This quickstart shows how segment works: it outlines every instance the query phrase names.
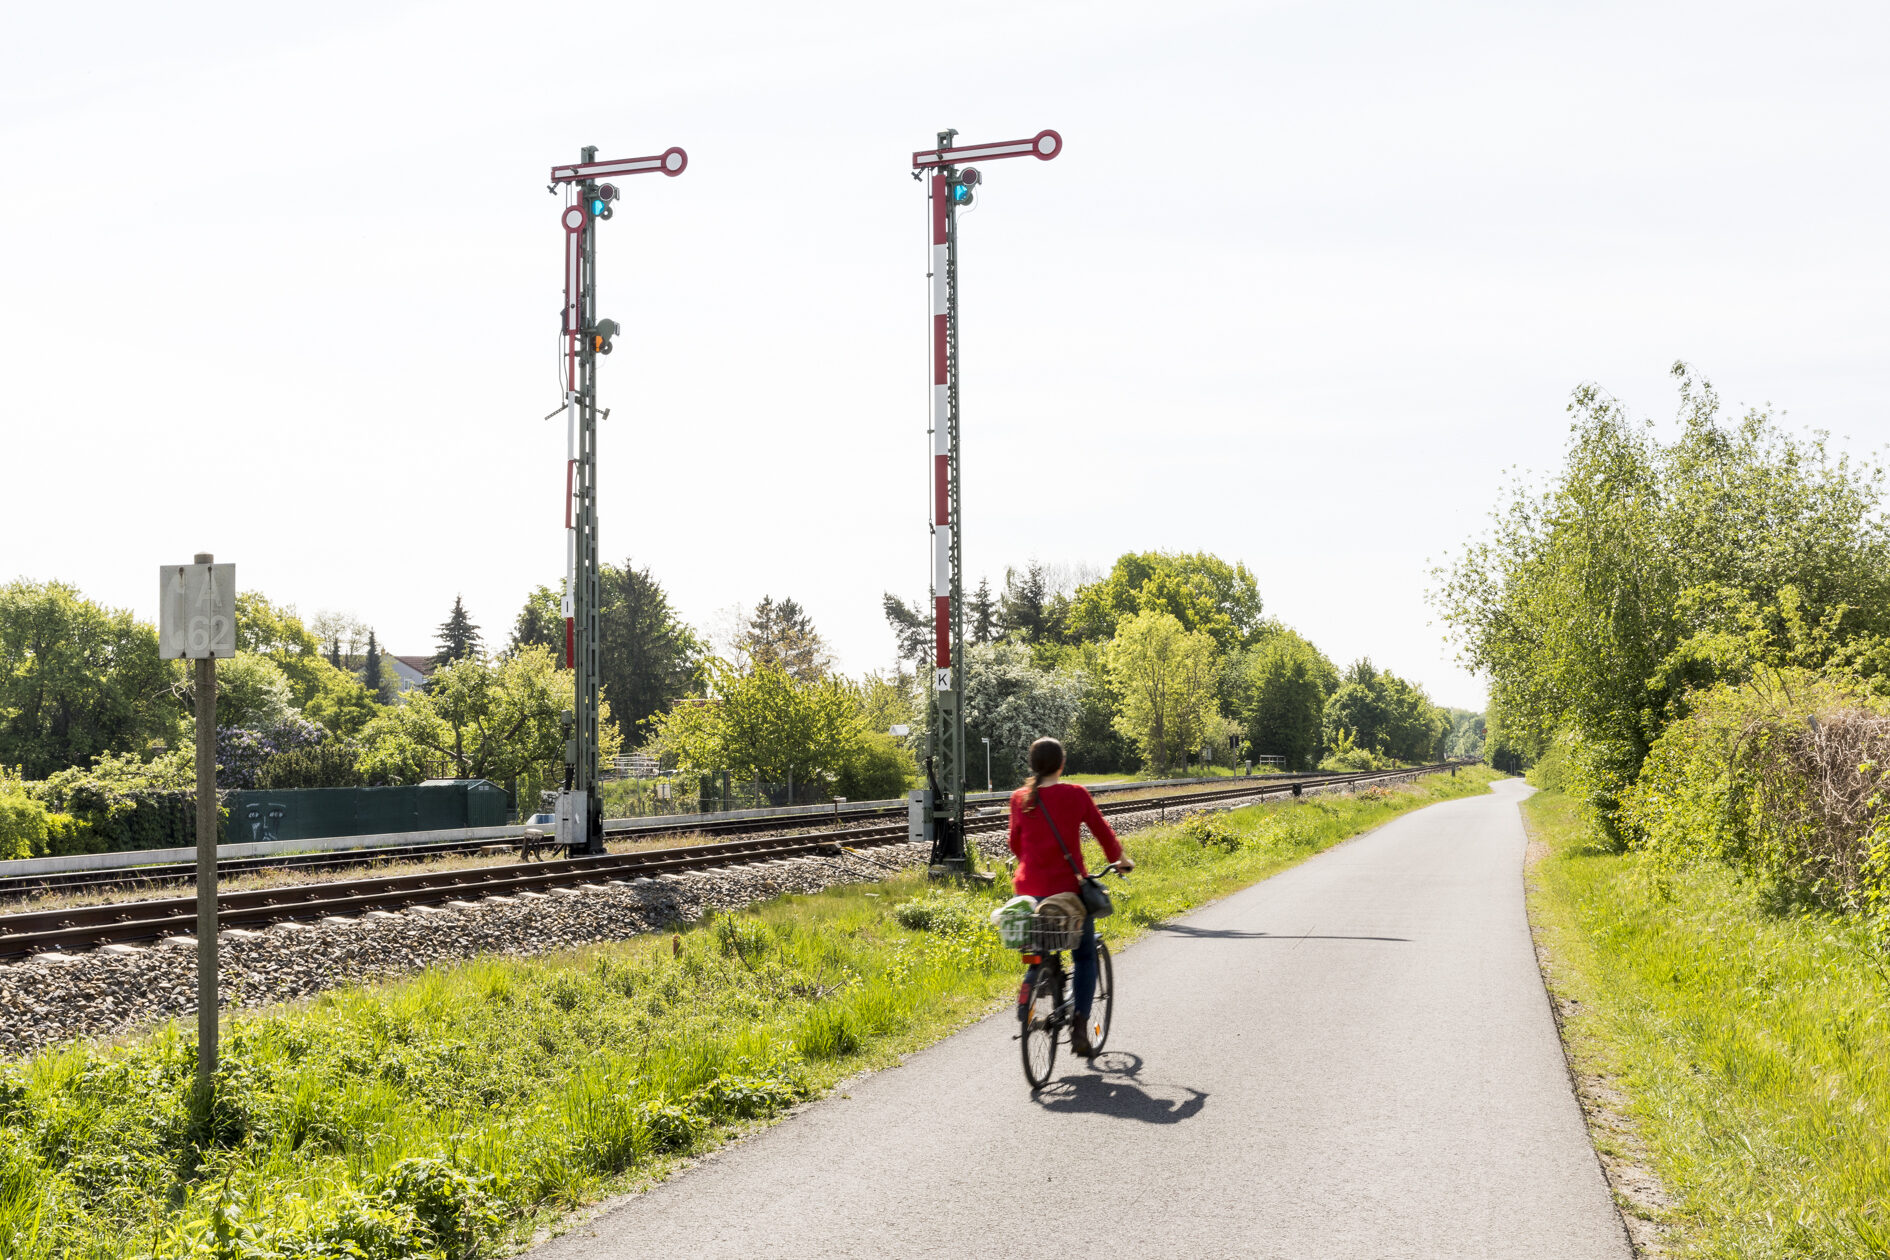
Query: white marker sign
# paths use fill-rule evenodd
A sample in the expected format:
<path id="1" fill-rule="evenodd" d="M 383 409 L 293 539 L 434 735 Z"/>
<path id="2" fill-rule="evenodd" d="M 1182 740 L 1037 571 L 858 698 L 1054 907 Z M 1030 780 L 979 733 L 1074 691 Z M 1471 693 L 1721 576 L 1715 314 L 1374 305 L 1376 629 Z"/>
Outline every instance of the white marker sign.
<path id="1" fill-rule="evenodd" d="M 234 563 L 165 565 L 160 568 L 159 631 L 160 657 L 166 659 L 229 658 L 235 656 L 235 592 Z"/>

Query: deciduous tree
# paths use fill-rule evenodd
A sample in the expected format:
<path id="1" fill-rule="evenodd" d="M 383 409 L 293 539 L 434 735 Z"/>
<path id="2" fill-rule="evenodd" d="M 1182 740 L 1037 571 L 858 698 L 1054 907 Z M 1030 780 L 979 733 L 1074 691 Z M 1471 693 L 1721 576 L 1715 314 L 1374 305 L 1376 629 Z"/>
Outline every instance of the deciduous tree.
<path id="1" fill-rule="evenodd" d="M 1434 597 L 1461 646 L 1465 664 L 1489 675 L 1505 753 L 1544 746 L 1558 728 L 1571 732 L 1570 754 L 1584 791 L 1608 820 L 1658 734 L 1699 689 L 1748 678 L 1758 656 L 1714 650 L 1714 645 L 1748 637 L 1750 613 L 1764 625 L 1776 656 L 1792 638 L 1788 622 L 1827 628 L 1804 667 L 1853 663 L 1874 673 L 1890 623 L 1890 522 L 1882 511 L 1882 470 L 1830 454 L 1821 435 L 1794 436 L 1763 410 L 1724 423 L 1711 386 L 1679 363 L 1680 432 L 1667 442 L 1596 386 L 1578 388 L 1569 407 L 1574 423 L 1562 467 L 1544 487 L 1515 486 L 1487 536 L 1471 545 L 1444 571 Z"/>
<path id="2" fill-rule="evenodd" d="M 708 662 L 709 694 L 702 700 L 682 703 L 656 719 L 657 742 L 665 759 L 688 771 L 729 773 L 773 785 L 833 783 L 860 750 L 865 733 L 858 706 L 845 681 L 830 675 L 803 681 L 778 664 L 753 665 L 744 670 L 716 658 Z"/>
<path id="3" fill-rule="evenodd" d="M 330 637 L 326 640 L 311 627 L 305 626 L 292 605 L 278 606 L 256 591 L 239 592 L 236 598 L 236 636 L 239 653 L 252 653 L 269 661 L 280 672 L 288 687 L 288 705 L 336 734 L 355 735 L 378 709 L 374 694 L 363 687 L 351 671 L 335 664 L 347 660 L 354 650 L 357 622 L 337 614 L 325 614 L 317 621 Z M 219 724 L 230 726 L 231 722 L 219 711 Z M 223 690 L 220 677 L 220 707 Z"/>
<path id="4" fill-rule="evenodd" d="M 142 751 L 148 741 L 173 738 L 183 716 L 170 690 L 171 672 L 158 656 L 156 631 L 126 611 L 101 607 L 67 584 L 18 581 L 0 587 L 0 765 L 22 766 L 28 778 L 42 778 L 64 767 L 87 764 L 103 752 Z"/>
<path id="5" fill-rule="evenodd" d="M 1285 627 L 1275 627 L 1239 658 L 1233 689 L 1233 707 L 1253 754 L 1280 755 L 1289 769 L 1306 770 L 1317 764 L 1323 741 L 1326 702 L 1338 686 L 1338 670 L 1311 642 Z"/>
<path id="6" fill-rule="evenodd" d="M 221 728 L 260 730 L 276 726 L 288 719 L 294 711 L 290 685 L 284 673 L 269 656 L 255 652 L 240 651 L 232 658 L 219 661 L 216 673 L 216 723 Z M 197 701 L 193 672 L 182 674 L 177 690 L 187 710 L 194 715 Z"/>
<path id="7" fill-rule="evenodd" d="M 1120 621 L 1106 656 L 1111 676 L 1123 700 L 1117 719 L 1118 729 L 1137 741 L 1147 762 L 1162 776 L 1219 725 L 1217 686 L 1219 663 L 1214 638 L 1205 631 L 1187 631 L 1176 617 L 1164 611 L 1146 611 Z"/>
<path id="8" fill-rule="evenodd" d="M 1229 652 L 1252 642 L 1263 628 L 1261 597 L 1255 579 L 1244 564 L 1231 564 L 1209 553 L 1124 553 L 1105 577 L 1076 590 L 1069 612 L 1068 633 L 1078 638 L 1096 641 L 1111 639 L 1121 621 L 1140 612 L 1164 612 L 1175 617 L 1186 631 L 1204 631 L 1213 637 L 1219 651 Z"/>
<path id="9" fill-rule="evenodd" d="M 965 722 L 967 735 L 968 777 L 975 780 L 984 738 L 990 737 L 994 779 L 1005 786 L 1021 782 L 1027 771 L 1026 757 L 1030 744 L 1039 737 L 1067 739 L 1079 705 L 1082 681 L 1073 671 L 1039 668 L 1029 648 L 1017 642 L 971 645 L 966 654 Z"/>
<path id="10" fill-rule="evenodd" d="M 1092 773 L 1128 773 L 1141 768 L 1141 754 L 1137 742 L 1119 729 L 1115 720 L 1123 701 L 1107 666 L 1107 643 L 1082 643 L 1066 647 L 1060 655 L 1059 664 L 1080 679 L 1077 710 L 1065 740 L 1067 766 L 1070 771 Z"/>
<path id="11" fill-rule="evenodd" d="M 364 644 L 368 628 L 359 618 L 349 613 L 336 611 L 319 612 L 307 627 L 321 646 L 326 658 L 337 670 L 351 670 L 356 668 L 358 654 Z"/>
<path id="12" fill-rule="evenodd" d="M 553 781 L 562 773 L 564 737 L 560 715 L 574 706 L 572 673 L 557 669 L 549 651 L 535 646 L 497 658 L 471 657 L 437 668 L 427 688 L 409 693 L 406 702 L 383 713 L 364 731 L 362 767 L 381 781 L 413 782 L 429 777 L 484 778 L 499 782 L 516 779 L 532 791 Z M 607 760 L 619 753 L 622 740 L 610 718 L 607 700 L 600 717 L 600 756 Z"/>

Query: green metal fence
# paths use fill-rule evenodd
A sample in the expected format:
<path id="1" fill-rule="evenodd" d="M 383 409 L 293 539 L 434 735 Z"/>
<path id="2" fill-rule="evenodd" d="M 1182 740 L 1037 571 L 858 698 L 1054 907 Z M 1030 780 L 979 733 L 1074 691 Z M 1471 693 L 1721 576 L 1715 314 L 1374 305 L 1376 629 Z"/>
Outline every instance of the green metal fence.
<path id="1" fill-rule="evenodd" d="M 231 791 L 224 796 L 228 814 L 223 842 L 238 843 L 495 826 L 506 824 L 512 806 L 504 788 L 485 780 L 449 780 L 402 787 L 339 788 Z"/>

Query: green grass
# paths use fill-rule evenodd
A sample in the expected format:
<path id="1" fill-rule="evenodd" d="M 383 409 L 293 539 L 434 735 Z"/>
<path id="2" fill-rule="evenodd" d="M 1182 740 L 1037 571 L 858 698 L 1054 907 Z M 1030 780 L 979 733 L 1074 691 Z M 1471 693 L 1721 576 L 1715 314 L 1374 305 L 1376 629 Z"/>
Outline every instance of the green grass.
<path id="1" fill-rule="evenodd" d="M 1526 805 L 1532 826 L 1551 851 L 1537 867 L 1530 904 L 1549 953 L 1551 984 L 1580 1006 L 1565 1028 L 1572 1056 L 1580 1069 L 1615 1079 L 1656 1172 L 1675 1201 L 1670 1217 L 1676 1254 L 1722 1258 L 1890 1256 L 1890 985 L 1881 954 L 1859 924 L 1788 901 L 1715 865 L 1692 868 L 1665 890 L 1640 856 L 1611 854 L 1595 844 L 1575 804 L 1560 792 L 1544 792 Z"/>
<path id="2" fill-rule="evenodd" d="M 305 1004 L 242 1016 L 226 1040 L 214 1107 L 192 1105 L 193 1042 L 173 1026 L 117 1046 L 77 1045 L 0 1066 L 0 1254 L 10 1258 L 183 1256 L 228 1258 L 462 1256 L 514 1246 L 573 1205 L 648 1178 L 860 1070 L 883 1065 L 988 1011 L 1015 990 L 1018 958 L 998 948 L 986 916 L 1009 891 L 931 887 L 912 876 L 775 901 L 708 920 L 673 938 L 659 935 L 538 960 L 488 959 L 437 968 L 406 980 L 332 992 Z M 1487 790 L 1489 772 L 1468 772 L 1403 788 L 1277 804 L 1133 835 L 1128 842 L 1141 865 L 1103 931 L 1118 943 L 1154 923 L 1268 875 L 1363 829 L 1433 801 Z"/>

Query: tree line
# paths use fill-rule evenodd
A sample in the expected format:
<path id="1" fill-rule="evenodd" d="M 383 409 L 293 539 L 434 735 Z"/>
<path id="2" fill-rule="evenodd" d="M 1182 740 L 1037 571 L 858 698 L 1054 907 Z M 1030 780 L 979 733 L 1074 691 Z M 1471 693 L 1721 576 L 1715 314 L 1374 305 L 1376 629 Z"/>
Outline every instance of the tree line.
<path id="1" fill-rule="evenodd" d="M 1791 432 L 1764 408 L 1727 418 L 1710 383 L 1676 363 L 1680 416 L 1671 438 L 1592 385 L 1577 390 L 1569 407 L 1574 420 L 1562 466 L 1540 484 L 1518 483 L 1493 515 L 1491 529 L 1439 572 L 1434 597 L 1470 664 L 1491 679 L 1488 740 L 1492 762 L 1578 794 L 1604 837 L 1617 846 L 1647 850 L 1667 864 L 1720 859 L 1791 886 L 1797 893 L 1861 912 L 1890 913 L 1890 520 L 1883 508 L 1883 470 L 1830 449 L 1824 434 Z"/>
<path id="2" fill-rule="evenodd" d="M 1007 570 L 1000 592 L 983 580 L 968 601 L 965 710 L 970 748 L 991 739 L 994 781 L 1014 784 L 1024 773 L 1023 755 L 1031 740 L 1046 733 L 1064 740 L 1073 771 L 1175 773 L 1264 756 L 1278 758 L 1287 769 L 1358 768 L 1458 754 L 1473 756 L 1480 750 L 1481 718 L 1436 707 L 1420 687 L 1362 659 L 1341 670 L 1309 640 L 1265 613 L 1257 582 L 1247 567 L 1208 553 L 1126 553 L 1104 574 L 1055 575 L 1039 564 Z M 882 605 L 916 677 L 928 677 L 934 630 L 926 607 L 888 593 Z"/>
<path id="3" fill-rule="evenodd" d="M 966 707 L 973 749 L 990 739 L 994 781 L 1018 782 L 1027 745 L 1042 734 L 1064 739 L 1076 770 L 1169 774 L 1269 755 L 1296 769 L 1322 764 L 1351 768 L 1477 752 L 1482 719 L 1438 709 L 1418 687 L 1362 659 L 1342 670 L 1293 630 L 1265 616 L 1254 575 L 1209 553 L 1123 555 L 1106 575 L 1059 574 L 1037 564 L 1007 571 L 1000 591 L 983 582 L 971 602 Z M 557 591 L 543 584 L 527 594 L 502 645 L 494 647 L 458 598 L 442 623 L 425 686 L 403 692 L 374 629 L 351 615 L 326 612 L 309 619 L 255 591 L 237 596 L 237 656 L 218 664 L 219 781 L 226 787 L 286 788 L 394 785 L 434 778 L 486 778 L 511 786 L 526 805 L 563 782 L 563 713 L 573 705 Z M 681 619 L 653 574 L 628 562 L 603 566 L 600 659 L 605 702 L 603 753 L 641 749 L 673 772 L 742 783 L 773 800 L 892 797 L 920 779 L 925 735 L 930 619 L 890 594 L 882 602 L 899 649 L 893 669 L 845 677 L 805 609 L 791 598 L 764 597 L 727 642 L 716 644 Z M 68 847 L 112 847 L 134 831 L 185 825 L 175 809 L 135 804 L 193 787 L 195 699 L 184 663 L 159 660 L 154 629 L 126 611 L 103 608 L 66 584 L 17 581 L 0 589 L 0 766 L 12 767 L 0 794 L 37 803 L 36 844 L 59 832 Z"/>

